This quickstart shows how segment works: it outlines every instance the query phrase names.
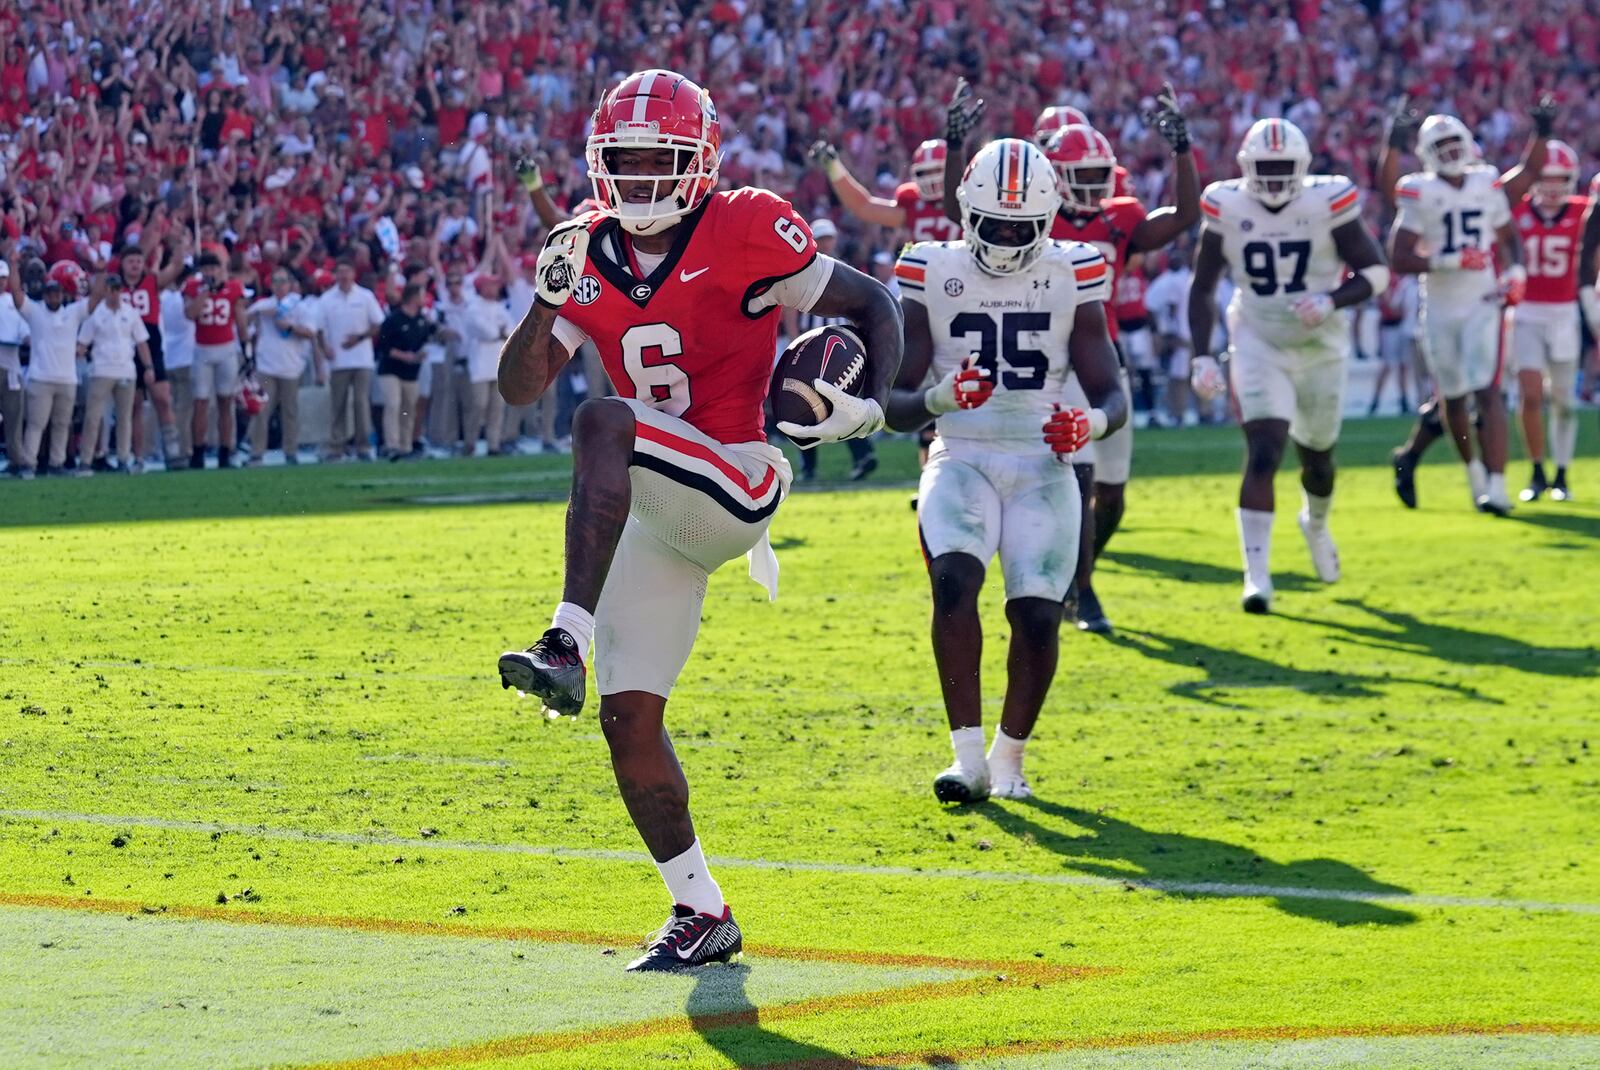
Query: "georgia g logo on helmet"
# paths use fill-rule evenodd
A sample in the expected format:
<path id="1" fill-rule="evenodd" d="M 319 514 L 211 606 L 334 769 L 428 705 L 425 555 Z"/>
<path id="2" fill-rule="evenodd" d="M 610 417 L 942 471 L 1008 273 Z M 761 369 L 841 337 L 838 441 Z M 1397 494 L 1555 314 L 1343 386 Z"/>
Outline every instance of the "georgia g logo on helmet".
<path id="1" fill-rule="evenodd" d="M 585 154 L 599 212 L 615 218 L 632 234 L 645 235 L 663 232 L 700 206 L 715 188 L 720 162 L 720 125 L 709 92 L 684 76 L 670 71 L 655 69 L 634 73 L 604 95 L 595 111 Z M 627 154 L 629 159 L 669 149 L 673 163 L 663 172 L 640 166 L 632 173 L 619 172 L 617 164 Z"/>

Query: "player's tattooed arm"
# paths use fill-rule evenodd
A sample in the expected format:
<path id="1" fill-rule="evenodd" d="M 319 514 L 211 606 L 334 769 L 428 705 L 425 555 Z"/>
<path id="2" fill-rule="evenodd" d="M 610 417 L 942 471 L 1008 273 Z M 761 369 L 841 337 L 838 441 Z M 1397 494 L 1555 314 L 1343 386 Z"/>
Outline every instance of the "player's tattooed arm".
<path id="1" fill-rule="evenodd" d="M 1076 310 L 1068 346 L 1070 362 L 1091 407 L 1104 413 L 1105 425 L 1096 437 L 1103 437 L 1123 426 L 1128 416 L 1128 398 L 1121 388 L 1119 364 L 1106 319 L 1106 305 L 1097 301 L 1080 305 Z"/>
<path id="2" fill-rule="evenodd" d="M 1329 294 L 1334 308 L 1347 308 L 1379 295 L 1374 292 L 1373 274 L 1365 269 L 1385 267 L 1384 254 L 1376 239 L 1361 220 L 1355 219 L 1334 229 L 1332 234 L 1339 257 L 1351 270 L 1351 276 Z M 1386 273 L 1380 273 L 1380 278 L 1386 277 Z"/>
<path id="3" fill-rule="evenodd" d="M 916 431 L 935 418 L 926 406 L 923 385 L 931 360 L 932 344 L 931 331 L 925 306 L 915 300 L 902 303 L 904 315 L 904 354 L 885 408 L 887 426 L 894 431 Z"/>
<path id="4" fill-rule="evenodd" d="M 820 316 L 844 317 L 857 329 L 865 345 L 867 365 L 867 396 L 881 407 L 886 403 L 890 387 L 902 362 L 903 348 L 902 318 L 899 305 L 880 282 L 841 262 L 835 262 L 825 287 L 809 311 Z"/>
<path id="5" fill-rule="evenodd" d="M 1188 296 L 1187 317 L 1194 353 L 1198 355 L 1209 355 L 1216 319 L 1216 289 L 1225 264 L 1221 234 L 1209 228 L 1204 228 L 1197 246 L 1192 280 Z"/>
<path id="6" fill-rule="evenodd" d="M 498 390 L 508 405 L 525 405 L 533 403 L 541 397 L 570 358 L 570 354 L 553 333 L 558 311 L 535 302 L 502 347 L 498 372 Z"/>

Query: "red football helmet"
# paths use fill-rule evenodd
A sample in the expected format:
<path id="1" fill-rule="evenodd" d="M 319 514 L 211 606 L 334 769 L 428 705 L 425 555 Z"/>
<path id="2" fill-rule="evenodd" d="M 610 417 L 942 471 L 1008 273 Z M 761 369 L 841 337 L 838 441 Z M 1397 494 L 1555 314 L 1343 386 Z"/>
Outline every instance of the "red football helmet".
<path id="1" fill-rule="evenodd" d="M 52 264 L 47 273 L 47 281 L 54 282 L 61 286 L 66 300 L 71 301 L 88 295 L 89 281 L 87 273 L 74 261 L 62 260 Z"/>
<path id="2" fill-rule="evenodd" d="M 1070 125 L 1090 125 L 1086 114 L 1080 110 L 1070 106 L 1058 105 L 1045 108 L 1036 120 L 1033 136 L 1035 142 L 1042 147 L 1046 147 L 1051 137 L 1059 130 Z"/>
<path id="3" fill-rule="evenodd" d="M 1102 202 L 1112 195 L 1116 178 L 1116 158 L 1108 140 L 1094 128 L 1081 124 L 1073 124 L 1061 128 L 1052 136 L 1046 148 L 1046 154 L 1057 174 L 1064 207 L 1072 214 L 1094 214 L 1101 210 Z"/>
<path id="4" fill-rule="evenodd" d="M 1540 206 L 1550 210 L 1559 209 L 1576 191 L 1578 179 L 1579 159 L 1572 147 L 1563 141 L 1552 139 L 1547 142 L 1546 160 L 1534 188 L 1533 199 Z"/>
<path id="5" fill-rule="evenodd" d="M 943 139 L 930 139 L 922 142 L 916 150 L 912 158 L 910 168 L 913 181 L 917 187 L 919 196 L 922 200 L 938 202 L 942 200 L 944 191 L 943 173 L 947 155 L 947 145 Z"/>
<path id="6" fill-rule="evenodd" d="M 240 389 L 237 396 L 240 407 L 250 416 L 257 416 L 264 409 L 266 401 L 266 395 L 255 375 L 251 374 L 243 377 L 240 384 Z"/>
<path id="7" fill-rule="evenodd" d="M 720 162 L 720 124 L 709 92 L 683 76 L 670 71 L 655 69 L 634 73 L 604 95 L 595 110 L 585 153 L 599 211 L 618 219 L 630 233 L 645 235 L 664 231 L 701 204 L 715 189 Z M 618 174 L 612 166 L 619 149 L 674 150 L 675 163 L 671 174 Z M 649 200 L 628 200 L 620 184 L 653 192 Z"/>

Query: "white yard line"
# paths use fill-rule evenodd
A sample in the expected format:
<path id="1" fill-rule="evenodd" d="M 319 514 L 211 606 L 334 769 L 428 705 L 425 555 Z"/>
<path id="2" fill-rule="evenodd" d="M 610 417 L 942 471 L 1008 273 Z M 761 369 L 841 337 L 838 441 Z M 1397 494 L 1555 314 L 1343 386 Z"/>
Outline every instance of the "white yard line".
<path id="1" fill-rule="evenodd" d="M 1175 881 L 1132 877 L 1116 879 L 1076 874 L 1043 874 L 800 861 L 779 861 L 718 856 L 709 860 L 722 867 L 774 871 L 810 872 L 879 878 L 941 879 L 1074 887 L 1122 891 L 1128 888 L 1223 898 L 1280 898 L 1381 904 L 1398 907 L 1473 908 L 1600 915 L 1600 903 L 1558 902 L 1491 897 L 1366 892 L 1360 890 L 1294 887 L 1241 883 Z M 136 827 L 209 834 L 220 833 L 304 842 L 366 845 L 424 850 L 462 851 L 606 861 L 649 862 L 649 856 L 643 852 L 394 836 L 202 822 L 135 815 L 90 814 L 50 810 L 0 809 L 0 818 L 99 825 L 121 828 Z"/>

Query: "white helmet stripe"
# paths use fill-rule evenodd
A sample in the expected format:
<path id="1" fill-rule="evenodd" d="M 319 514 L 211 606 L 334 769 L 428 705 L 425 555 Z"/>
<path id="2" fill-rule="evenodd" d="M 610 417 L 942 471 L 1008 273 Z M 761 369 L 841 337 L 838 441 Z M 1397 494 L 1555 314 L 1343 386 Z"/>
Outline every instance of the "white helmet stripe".
<path id="1" fill-rule="evenodd" d="M 634 99 L 634 111 L 632 121 L 645 122 L 652 86 L 657 76 L 653 71 L 645 74 Z"/>

